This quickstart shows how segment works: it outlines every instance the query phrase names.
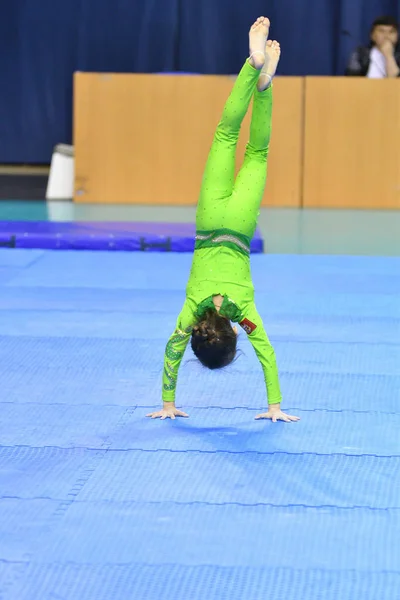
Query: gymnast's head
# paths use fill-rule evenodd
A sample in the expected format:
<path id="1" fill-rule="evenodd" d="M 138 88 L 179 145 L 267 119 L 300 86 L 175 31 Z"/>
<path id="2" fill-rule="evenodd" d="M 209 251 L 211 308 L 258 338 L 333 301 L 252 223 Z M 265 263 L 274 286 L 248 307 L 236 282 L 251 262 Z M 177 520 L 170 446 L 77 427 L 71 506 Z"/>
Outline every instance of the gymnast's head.
<path id="1" fill-rule="evenodd" d="M 213 310 L 208 310 L 200 321 L 194 326 L 191 339 L 191 346 L 194 353 L 202 365 L 210 369 L 217 369 L 222 368 L 230 364 L 235 359 L 237 348 L 237 330 L 231 326 L 230 321 Z"/>

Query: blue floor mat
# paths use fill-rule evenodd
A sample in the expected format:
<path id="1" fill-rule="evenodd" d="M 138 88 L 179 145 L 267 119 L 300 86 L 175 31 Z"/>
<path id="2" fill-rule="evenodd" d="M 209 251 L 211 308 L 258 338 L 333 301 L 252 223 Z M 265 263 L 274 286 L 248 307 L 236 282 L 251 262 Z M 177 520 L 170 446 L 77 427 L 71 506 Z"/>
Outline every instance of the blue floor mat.
<path id="1" fill-rule="evenodd" d="M 172 422 L 151 421 L 144 416 L 160 403 L 163 350 L 183 301 L 190 256 L 169 254 L 24 251 L 1 249 L 0 262 L 0 600 L 159 600 L 299 600 L 397 600 L 400 596 L 400 488 L 397 481 L 400 468 L 400 260 L 395 258 L 302 256 L 255 256 L 252 260 L 257 303 L 278 358 L 285 407 L 301 417 L 300 423 L 287 425 L 253 420 L 266 404 L 262 371 L 244 333 L 239 340 L 243 355 L 232 367 L 217 373 L 203 372 L 189 350 L 181 369 L 177 398 L 191 418 Z"/>
<path id="2" fill-rule="evenodd" d="M 347 454 L 327 455 L 278 453 L 274 454 L 206 452 L 132 451 L 107 451 L 102 455 L 96 450 L 44 447 L 38 448 L 24 447 L 0 449 L 0 468 L 3 474 L 2 492 L 5 497 L 57 499 L 61 501 L 74 490 L 76 474 L 84 470 L 87 462 L 101 459 L 95 471 L 79 490 L 78 502 L 143 502 L 152 503 L 173 502 L 179 504 L 193 503 L 280 506 L 296 506 L 385 509 L 398 507 L 400 503 L 400 487 L 395 483 L 400 467 L 400 457 L 354 456 Z M 299 479 L 298 472 L 309 472 L 309 478 Z M 135 472 L 136 478 L 128 478 L 125 474 Z M 271 485 L 271 481 L 279 481 L 279 485 Z M 154 487 L 154 479 L 159 482 Z"/>
<path id="3" fill-rule="evenodd" d="M 34 563 L 123 564 L 129 563 L 158 564 L 160 568 L 171 563 L 190 566 L 211 565 L 230 567 L 242 567 L 344 570 L 369 571 L 398 571 L 398 555 L 396 551 L 400 521 L 400 511 L 390 509 L 379 511 L 361 508 L 346 509 L 334 508 L 285 507 L 228 505 L 182 504 L 169 503 L 153 504 L 143 503 L 77 502 L 72 499 L 61 508 L 59 501 L 42 500 L 19 501 L 19 506 L 15 507 L 15 500 L 1 500 L 2 515 L 6 523 L 0 544 L 0 553 L 8 552 L 13 561 L 21 561 L 27 558 Z M 38 545 L 38 538 L 46 542 Z"/>
<path id="4" fill-rule="evenodd" d="M 129 598 L 141 600 L 160 597 L 160 589 L 163 596 L 177 600 L 203 600 L 207 598 L 217 598 L 221 600 L 265 600 L 266 596 L 270 600 L 295 600 L 310 597 L 314 600 L 350 600 L 361 597 L 365 600 L 397 600 L 400 586 L 400 575 L 396 573 L 361 572 L 349 570 L 337 571 L 260 568 L 205 566 L 185 566 L 170 564 L 165 568 L 148 565 L 102 565 L 52 564 L 48 565 L 31 565 L 26 569 L 25 582 L 19 590 L 20 600 L 41 600 L 46 597 L 74 600 L 78 598 L 94 598 L 98 600 L 108 600 L 112 598 Z"/>
<path id="5" fill-rule="evenodd" d="M 195 238 L 196 230 L 195 223 L 131 222 L 111 222 L 97 221 L 93 222 L 31 221 L 8 221 L 0 221 L 0 246 L 9 248 L 28 249 L 77 250 L 160 252 L 193 252 L 195 245 Z M 262 253 L 264 245 L 261 232 L 257 229 L 250 245 L 251 252 Z"/>

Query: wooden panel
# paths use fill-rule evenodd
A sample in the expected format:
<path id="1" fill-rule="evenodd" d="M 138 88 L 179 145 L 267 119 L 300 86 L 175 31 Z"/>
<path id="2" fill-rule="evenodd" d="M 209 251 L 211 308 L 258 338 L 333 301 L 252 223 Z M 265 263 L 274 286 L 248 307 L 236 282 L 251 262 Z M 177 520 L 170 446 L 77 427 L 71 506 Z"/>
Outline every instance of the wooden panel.
<path id="1" fill-rule="evenodd" d="M 361 78 L 306 78 L 306 89 L 304 177 L 304 206 L 376 209 L 400 209 L 400 80 L 372 80 Z"/>
<path id="2" fill-rule="evenodd" d="M 74 139 L 76 162 L 75 200 L 79 202 L 189 205 L 196 205 L 204 167 L 216 126 L 233 84 L 232 78 L 217 76 L 182 76 L 76 73 L 75 78 L 74 123 Z M 275 81 L 275 91 L 273 134 L 269 163 L 269 173 L 265 203 L 277 206 L 298 206 L 300 202 L 303 82 L 300 78 L 283 78 Z M 238 168 L 248 137 L 249 116 L 244 126 L 238 148 Z"/>

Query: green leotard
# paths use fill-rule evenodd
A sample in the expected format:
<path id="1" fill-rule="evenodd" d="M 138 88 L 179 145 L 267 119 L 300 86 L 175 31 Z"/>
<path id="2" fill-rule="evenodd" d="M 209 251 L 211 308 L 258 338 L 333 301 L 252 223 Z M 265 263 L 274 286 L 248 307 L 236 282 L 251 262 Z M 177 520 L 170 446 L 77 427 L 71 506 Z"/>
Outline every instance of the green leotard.
<path id="1" fill-rule="evenodd" d="M 216 132 L 205 170 L 196 217 L 196 243 L 190 276 L 186 290 L 186 300 L 176 323 L 176 328 L 167 344 L 165 354 L 162 397 L 165 402 L 174 401 L 179 367 L 185 350 L 190 338 L 193 325 L 197 323 L 208 308 L 214 309 L 213 296 L 222 295 L 224 299 L 219 313 L 240 324 L 245 329 L 263 368 L 269 404 L 281 403 L 281 395 L 275 353 L 268 338 L 254 302 L 254 291 L 250 267 L 250 242 L 254 234 L 266 180 L 268 151 L 271 129 L 272 103 L 272 86 L 262 92 L 257 91 L 258 72 L 246 61 L 234 85 Z M 235 156 L 241 123 L 254 96 L 249 142 L 247 146 L 243 165 L 235 181 Z"/>

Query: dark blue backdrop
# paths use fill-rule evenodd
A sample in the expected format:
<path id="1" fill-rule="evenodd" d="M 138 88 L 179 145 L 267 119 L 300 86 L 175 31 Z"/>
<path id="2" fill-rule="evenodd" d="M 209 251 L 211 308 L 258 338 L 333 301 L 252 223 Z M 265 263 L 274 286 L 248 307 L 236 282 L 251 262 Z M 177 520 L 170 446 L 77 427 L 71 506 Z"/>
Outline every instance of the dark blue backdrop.
<path id="1" fill-rule="evenodd" d="M 48 163 L 55 143 L 71 141 L 72 119 L 72 76 L 74 71 L 150 72 L 183 71 L 211 74 L 230 74 L 238 72 L 247 52 L 247 31 L 252 21 L 261 14 L 269 16 L 273 24 L 271 34 L 281 42 L 283 50 L 280 75 L 327 75 L 342 74 L 348 54 L 354 46 L 367 41 L 370 24 L 377 15 L 390 14 L 400 19 L 400 0 L 9 0 L 3 0 L 0 15 L 0 70 L 1 82 L 0 107 L 0 163 Z"/>

